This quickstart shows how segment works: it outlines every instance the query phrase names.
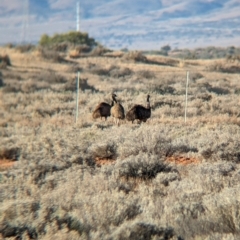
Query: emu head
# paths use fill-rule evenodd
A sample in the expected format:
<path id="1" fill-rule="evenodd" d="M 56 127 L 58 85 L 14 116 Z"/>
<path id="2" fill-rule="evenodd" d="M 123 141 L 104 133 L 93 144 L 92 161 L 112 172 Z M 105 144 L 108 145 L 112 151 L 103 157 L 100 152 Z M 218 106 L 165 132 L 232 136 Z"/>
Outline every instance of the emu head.
<path id="1" fill-rule="evenodd" d="M 150 96 L 151 95 L 147 95 L 147 102 L 149 102 Z"/>
<path id="2" fill-rule="evenodd" d="M 113 92 L 112 97 L 113 102 L 117 103 L 116 97 L 118 96 L 114 93 Z"/>

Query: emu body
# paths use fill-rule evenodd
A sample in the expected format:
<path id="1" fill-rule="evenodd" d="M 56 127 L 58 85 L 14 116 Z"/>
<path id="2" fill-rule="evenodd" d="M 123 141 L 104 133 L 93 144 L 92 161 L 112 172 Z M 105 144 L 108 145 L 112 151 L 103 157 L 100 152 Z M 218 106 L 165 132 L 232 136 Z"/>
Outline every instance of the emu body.
<path id="1" fill-rule="evenodd" d="M 98 105 L 97 106 L 93 112 L 92 115 L 93 118 L 95 119 L 104 117 L 106 121 L 108 116 L 109 117 L 110 115 L 111 105 L 107 103 L 103 102 Z"/>
<path id="2" fill-rule="evenodd" d="M 113 105 L 111 109 L 111 115 L 114 119 L 114 122 L 118 125 L 119 125 L 119 121 L 125 118 L 125 114 L 123 106 L 116 100 L 116 96 L 117 95 L 113 94 Z"/>
<path id="3" fill-rule="evenodd" d="M 108 116 L 109 117 L 111 114 L 111 108 L 113 107 L 114 103 L 115 94 L 112 94 L 112 101 L 111 105 L 107 103 L 103 102 L 97 105 L 95 109 L 92 114 L 93 119 L 101 118 L 101 120 L 103 116 L 104 117 L 106 121 Z"/>
<path id="4" fill-rule="evenodd" d="M 151 116 L 151 114 L 150 99 L 149 101 L 150 97 L 151 96 L 147 95 L 147 106 L 145 107 L 141 105 L 135 105 L 127 112 L 126 117 L 127 120 L 130 121 L 134 122 L 134 120 L 139 120 L 141 122 L 146 122 L 148 118 L 152 117 Z"/>

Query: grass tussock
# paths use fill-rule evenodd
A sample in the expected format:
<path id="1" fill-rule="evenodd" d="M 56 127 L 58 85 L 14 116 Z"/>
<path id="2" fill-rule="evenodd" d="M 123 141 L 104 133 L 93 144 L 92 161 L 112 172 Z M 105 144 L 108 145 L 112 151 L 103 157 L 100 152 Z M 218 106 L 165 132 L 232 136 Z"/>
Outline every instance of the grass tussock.
<path id="1" fill-rule="evenodd" d="M 44 48 L 40 47 L 42 48 L 38 48 L 38 54 L 42 59 L 47 60 L 51 62 L 60 63 L 66 62 L 65 58 L 57 51 L 55 50 Z"/>
<path id="2" fill-rule="evenodd" d="M 16 160 L 18 160 L 20 156 L 20 148 L 12 147 L 14 148 L 1 148 L 0 151 L 0 159 Z"/>
<path id="3" fill-rule="evenodd" d="M 53 62 L 49 59 L 37 58 L 32 51 L 25 53 L 16 52 L 11 48 L 5 48 L 0 50 L 0 55 L 8 54 L 15 66 L 0 70 L 3 83 L 0 92 L 0 239 L 172 239 L 240 239 L 240 222 L 239 207 L 240 155 L 239 148 L 240 104 L 238 100 L 240 85 L 239 74 L 205 69 L 216 61 L 188 60 L 187 64 L 190 70 L 187 111 L 185 120 L 186 66 L 178 66 L 178 59 L 147 55 L 148 62 L 135 60 L 126 61 L 110 56 L 88 56 L 72 59 L 75 64 Z M 111 104 L 111 92 L 115 92 L 126 113 L 135 103 L 146 107 L 146 96 L 150 93 L 151 118 L 145 123 L 133 123 L 122 120 L 120 126 L 116 126 L 111 116 L 106 120 L 92 119 L 92 112 L 99 103 L 104 102 Z M 78 118 L 76 123 L 76 73 L 81 69 Z"/>
<path id="4" fill-rule="evenodd" d="M 16 45 L 15 48 L 18 52 L 23 53 L 30 52 L 34 50 L 35 50 L 36 46 L 31 44 L 24 44 L 20 45 Z"/>
<path id="5" fill-rule="evenodd" d="M 80 78 L 79 81 L 79 89 L 83 91 L 89 90 L 90 91 L 95 92 L 99 91 L 93 86 L 92 86 L 88 83 L 88 79 L 82 78 Z M 73 79 L 68 80 L 65 84 L 63 88 L 66 91 L 76 91 L 77 87 L 77 79 L 75 78 L 71 78 Z"/>
<path id="6" fill-rule="evenodd" d="M 123 59 L 125 60 L 137 62 L 147 62 L 147 57 L 142 54 L 142 52 L 138 51 L 131 51 L 129 52 L 128 52 L 123 55 Z"/>
<path id="7" fill-rule="evenodd" d="M 91 56 L 102 56 L 106 53 L 110 51 L 110 50 L 104 47 L 99 45 L 99 46 L 94 47 L 88 55 Z"/>
<path id="8" fill-rule="evenodd" d="M 0 55 L 0 69 L 5 69 L 9 66 L 11 66 L 11 61 L 9 55 L 5 54 L 6 55 Z"/>
<path id="9" fill-rule="evenodd" d="M 90 67 L 90 72 L 97 75 L 102 76 L 107 76 L 113 78 L 122 78 L 127 77 L 132 75 L 132 70 L 126 67 L 122 68 L 117 66 L 112 65 L 108 68 L 103 68 L 98 66 L 94 66 Z"/>
<path id="10" fill-rule="evenodd" d="M 240 67 L 238 63 L 237 64 L 234 62 L 232 63 L 231 61 L 230 63 L 221 61 L 216 61 L 216 62 L 209 66 L 208 68 L 210 71 L 214 71 L 226 73 L 239 73 L 240 71 Z"/>
<path id="11" fill-rule="evenodd" d="M 2 73 L 0 71 L 0 88 L 4 86 L 5 85 L 3 80 L 2 77 Z"/>

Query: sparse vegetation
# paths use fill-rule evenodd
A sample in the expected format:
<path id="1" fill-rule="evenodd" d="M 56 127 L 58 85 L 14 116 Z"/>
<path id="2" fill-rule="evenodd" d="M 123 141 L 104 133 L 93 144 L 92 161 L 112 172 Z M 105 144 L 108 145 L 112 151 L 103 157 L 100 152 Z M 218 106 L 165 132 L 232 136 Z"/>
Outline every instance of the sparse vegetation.
<path id="1" fill-rule="evenodd" d="M 61 62 L 66 62 L 66 61 L 62 55 L 58 52 L 55 50 L 48 50 L 50 49 L 39 47 L 41 48 L 38 48 L 39 55 L 43 58 L 43 59 L 48 60 L 52 62 L 63 63 Z"/>
<path id="2" fill-rule="evenodd" d="M 37 47 L 35 45 L 31 44 L 24 44 L 20 45 L 16 45 L 15 48 L 15 49 L 21 53 L 29 52 L 35 49 Z"/>
<path id="3" fill-rule="evenodd" d="M 71 59 L 72 63 L 65 61 L 66 55 L 60 49 L 54 50 L 63 60 L 52 61 L 53 57 L 42 58 L 35 51 L 21 52 L 6 47 L 0 49 L 0 56 L 7 55 L 15 67 L 1 68 L 0 98 L 0 239 L 173 239 L 217 239 L 231 239 L 236 240 L 240 238 L 240 193 L 239 189 L 240 173 L 240 151 L 239 138 L 240 116 L 239 109 L 240 75 L 228 69 L 237 65 L 236 61 L 226 63 L 226 59 L 218 60 L 187 60 L 179 67 L 179 59 L 168 57 L 128 52 L 131 59 L 122 57 L 116 58 L 101 54 L 97 57 L 88 56 Z M 92 113 L 97 105 L 102 102 L 110 103 L 113 91 L 126 111 L 136 104 L 146 106 L 146 94 L 151 95 L 151 117 L 145 122 L 141 124 L 122 121 L 120 126 L 116 126 L 110 116 L 107 120 L 92 119 Z M 76 82 L 76 73 L 81 70 L 80 81 L 79 114 L 78 122 L 75 124 Z M 184 109 L 186 78 L 186 70 L 190 70 L 187 116 L 187 124 L 184 123 Z M 221 66 L 220 70 L 210 67 L 217 63 Z"/>
<path id="4" fill-rule="evenodd" d="M 9 66 L 11 66 L 11 62 L 10 57 L 6 54 L 4 55 L 0 55 L 0 69 L 5 69 Z"/>
<path id="5" fill-rule="evenodd" d="M 127 52 L 123 55 L 123 59 L 132 61 L 137 62 L 147 62 L 147 57 L 143 55 L 143 53 L 139 51 L 129 51 L 131 52 Z"/>

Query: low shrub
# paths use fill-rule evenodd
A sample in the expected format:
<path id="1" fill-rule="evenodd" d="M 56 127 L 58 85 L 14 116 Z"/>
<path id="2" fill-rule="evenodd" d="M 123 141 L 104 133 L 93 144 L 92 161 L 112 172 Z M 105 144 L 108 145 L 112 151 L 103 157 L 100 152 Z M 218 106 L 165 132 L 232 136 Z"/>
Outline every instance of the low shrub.
<path id="1" fill-rule="evenodd" d="M 74 72 L 75 73 L 79 71 L 79 72 L 83 72 L 83 68 L 80 66 L 78 66 L 80 65 L 76 63 L 76 64 L 71 65 L 68 70 L 70 72 Z"/>
<path id="2" fill-rule="evenodd" d="M 227 88 L 221 87 L 209 87 L 206 89 L 210 92 L 217 93 L 215 94 L 222 95 L 229 94 L 230 92 L 231 91 Z"/>
<path id="3" fill-rule="evenodd" d="M 156 77 L 154 73 L 148 70 L 142 70 L 138 72 L 137 71 L 137 76 L 140 78 L 150 79 L 154 79 Z"/>
<path id="4" fill-rule="evenodd" d="M 195 96 L 203 101 L 210 101 L 212 99 L 212 95 L 210 94 L 205 93 L 201 94 L 197 94 L 197 96 Z"/>
<path id="5" fill-rule="evenodd" d="M 240 88 L 238 88 L 234 90 L 234 93 L 238 95 L 240 95 Z"/>
<path id="6" fill-rule="evenodd" d="M 117 78 L 129 76 L 133 73 L 132 72 L 129 68 L 124 68 L 114 67 L 112 66 L 109 71 L 109 75 L 114 78 Z"/>
<path id="7" fill-rule="evenodd" d="M 171 169 L 163 160 L 159 159 L 159 157 L 155 155 L 141 154 L 142 155 L 132 156 L 127 158 L 123 161 L 117 164 L 116 166 L 118 173 L 119 177 L 123 177 L 127 179 L 132 178 L 137 178 L 145 180 L 151 179 L 156 177 L 158 173 L 163 172 L 169 172 L 172 170 Z"/>
<path id="8" fill-rule="evenodd" d="M 116 240 L 125 239 L 140 240 L 161 239 L 167 240 L 176 239 L 181 239 L 180 237 L 178 238 L 175 233 L 173 228 L 169 227 L 165 228 L 157 226 L 156 225 L 142 222 L 136 222 L 138 223 L 128 224 L 119 230 L 113 233 L 111 238 L 109 239 L 118 239 Z"/>
<path id="9" fill-rule="evenodd" d="M 165 95 L 166 94 L 176 94 L 176 92 L 177 92 L 175 88 L 165 84 L 152 84 L 150 87 L 151 91 L 156 92 L 159 94 Z"/>
<path id="10" fill-rule="evenodd" d="M 219 61 L 217 62 L 216 62 L 208 67 L 209 72 L 210 71 L 214 71 L 226 73 L 240 73 L 240 66 L 236 64 L 235 65 L 233 64 L 226 64 L 225 62 L 221 62 Z"/>
<path id="11" fill-rule="evenodd" d="M 94 159 L 95 158 L 115 158 L 117 154 L 116 153 L 116 145 L 112 142 L 102 142 L 104 143 L 93 145 L 89 150 L 90 152 Z"/>
<path id="12" fill-rule="evenodd" d="M 0 151 L 0 159 L 18 160 L 20 156 L 21 150 L 20 148 L 16 147 L 9 148 L 5 147 L 7 148 L 1 148 Z"/>
<path id="13" fill-rule="evenodd" d="M 45 34 L 41 36 L 39 43 L 40 45 L 41 46 L 47 47 L 56 46 L 58 43 L 60 47 L 62 43 L 64 45 L 65 43 L 73 45 L 87 45 L 91 47 L 97 46 L 95 39 L 89 37 L 88 34 L 89 33 L 85 33 L 77 31 L 71 31 L 66 33 L 60 34 L 55 34 L 51 37 Z"/>
<path id="14" fill-rule="evenodd" d="M 25 44 L 21 45 L 18 45 L 14 48 L 21 53 L 23 53 L 31 51 L 35 49 L 35 45 L 29 44 Z"/>
<path id="15" fill-rule="evenodd" d="M 11 61 L 9 55 L 5 54 L 7 55 L 0 55 L 0 67 L 3 69 L 7 67 L 7 66 L 11 66 Z"/>
<path id="16" fill-rule="evenodd" d="M 90 72 L 97 75 L 104 76 L 109 76 L 109 69 L 98 67 L 93 66 L 93 68 L 92 66 Z"/>
<path id="17" fill-rule="evenodd" d="M 14 93 L 21 92 L 21 86 L 19 85 L 13 85 L 15 86 L 9 85 L 5 85 L 2 90 L 4 93 Z"/>
<path id="18" fill-rule="evenodd" d="M 15 47 L 16 46 L 12 43 L 8 43 L 4 45 L 6 46 L 4 47 L 11 49 Z"/>
<path id="19" fill-rule="evenodd" d="M 79 58 L 80 57 L 80 53 L 76 50 L 75 49 L 70 51 L 69 50 L 68 56 L 71 58 L 76 59 L 74 58 Z"/>
<path id="20" fill-rule="evenodd" d="M 91 51 L 91 47 L 86 44 L 80 44 L 82 45 L 75 46 L 74 49 L 75 49 L 80 53 L 89 53 Z"/>
<path id="21" fill-rule="evenodd" d="M 4 82 L 0 77 L 0 88 L 4 86 L 5 86 Z"/>
<path id="22" fill-rule="evenodd" d="M 3 79 L 10 80 L 16 80 L 20 81 L 23 80 L 22 76 L 18 74 L 14 74 L 13 72 L 8 72 L 6 73 L 5 73 L 3 77 L 5 78 Z"/>
<path id="23" fill-rule="evenodd" d="M 52 84 L 59 83 L 66 83 L 67 81 L 67 80 L 64 76 L 57 73 L 53 71 L 43 71 L 37 76 L 36 77 L 38 80 L 47 82 Z"/>
<path id="24" fill-rule="evenodd" d="M 128 60 L 130 60 L 136 62 L 146 62 L 144 63 L 148 62 L 147 57 L 142 54 L 142 52 L 138 51 L 130 51 L 132 52 L 128 52 L 123 55 L 123 59 Z"/>
<path id="25" fill-rule="evenodd" d="M 90 54 L 91 56 L 91 53 L 89 52 L 93 51 L 91 47 L 85 44 L 81 45 L 79 45 L 71 47 L 70 51 L 69 49 L 69 54 L 68 54 L 70 58 L 78 58 L 82 56 L 88 56 Z M 97 53 L 96 55 L 98 55 Z"/>
<path id="26" fill-rule="evenodd" d="M 48 48 L 39 48 L 38 50 L 40 54 L 40 55 L 43 59 L 48 60 L 52 62 L 63 63 L 61 62 L 66 62 L 66 61 L 57 51 L 46 49 Z"/>
<path id="27" fill-rule="evenodd" d="M 102 76 L 107 76 L 115 78 L 117 78 L 129 76 L 133 73 L 129 68 L 122 68 L 114 66 L 110 66 L 109 68 L 103 68 L 95 66 L 93 66 L 90 71 L 91 73 Z"/>
<path id="28" fill-rule="evenodd" d="M 84 79 L 80 78 L 79 81 L 79 89 L 83 91 L 88 90 L 90 90 L 94 92 L 95 92 L 99 91 L 94 87 L 88 84 L 88 79 Z M 66 91 L 76 91 L 76 78 L 73 78 L 66 83 L 65 84 L 63 88 Z"/>
<path id="29" fill-rule="evenodd" d="M 204 77 L 203 74 L 202 74 L 198 72 L 194 72 L 190 74 L 190 79 L 194 82 L 199 79 Z"/>
<path id="30" fill-rule="evenodd" d="M 110 51 L 110 50 L 102 46 L 96 46 L 96 47 L 92 49 L 92 50 L 89 54 L 89 56 L 101 56 Z"/>
<path id="31" fill-rule="evenodd" d="M 37 239 L 38 237 L 38 235 L 36 229 L 30 227 L 22 226 L 17 226 L 7 223 L 6 223 L 1 226 L 0 227 L 0 231 L 5 240 L 5 238 L 13 237 L 17 237 L 14 239 L 22 239 L 23 234 L 26 233 L 28 237 L 28 238 L 33 239 Z"/>
<path id="32" fill-rule="evenodd" d="M 65 42 L 61 42 L 63 43 L 57 43 L 52 45 L 50 48 L 52 51 L 61 52 L 65 52 L 67 51 L 69 47 L 69 43 Z"/>
<path id="33" fill-rule="evenodd" d="M 39 82 L 31 80 L 25 82 L 20 86 L 21 92 L 26 93 L 31 93 L 37 91 L 43 90 L 45 89 L 49 89 L 50 87 L 50 85 L 46 82 Z"/>

